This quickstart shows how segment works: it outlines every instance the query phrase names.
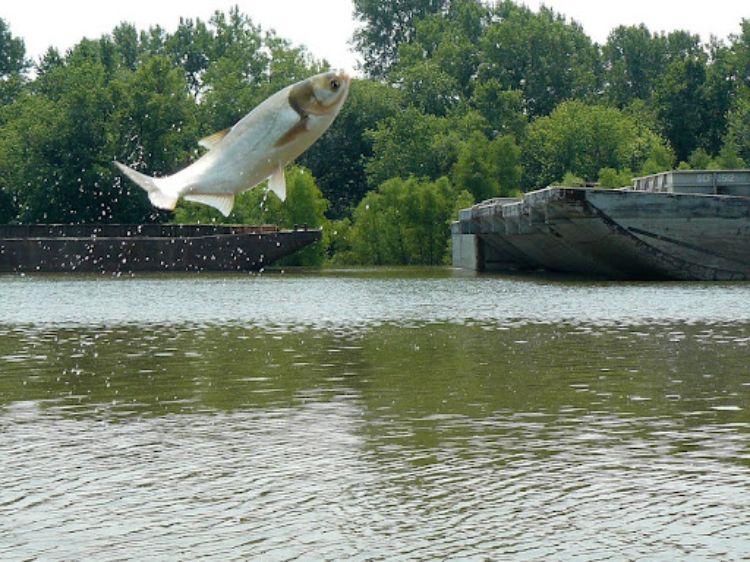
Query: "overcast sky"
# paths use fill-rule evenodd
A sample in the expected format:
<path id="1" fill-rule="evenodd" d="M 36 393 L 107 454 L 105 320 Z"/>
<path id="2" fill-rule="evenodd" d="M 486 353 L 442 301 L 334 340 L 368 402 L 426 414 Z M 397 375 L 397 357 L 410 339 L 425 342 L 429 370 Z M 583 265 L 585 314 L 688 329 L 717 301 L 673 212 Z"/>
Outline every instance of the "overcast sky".
<path id="1" fill-rule="evenodd" d="M 265 29 L 275 29 L 279 35 L 298 45 L 304 43 L 315 57 L 327 59 L 333 66 L 353 70 L 357 57 L 351 52 L 349 42 L 355 27 L 352 15 L 352 0 L 182 0 L 178 2 L 160 2 L 156 0 L 119 0 L 115 3 L 99 0 L 1 0 L 0 16 L 9 23 L 13 34 L 23 38 L 29 55 L 36 60 L 49 46 L 55 46 L 63 52 L 84 37 L 97 38 L 110 31 L 121 22 L 126 21 L 143 30 L 157 23 L 170 32 L 175 29 L 181 17 L 208 19 L 216 9 L 226 11 L 235 4 Z M 525 4 L 536 10 L 542 3 L 579 22 L 594 41 L 603 43 L 614 26 L 644 23 L 653 31 L 684 29 L 700 34 L 706 42 L 712 34 L 722 38 L 739 31 L 742 17 L 750 19 L 750 0 L 714 0 L 707 2 L 684 0 L 632 0 L 613 2 L 605 0 L 524 0 Z"/>

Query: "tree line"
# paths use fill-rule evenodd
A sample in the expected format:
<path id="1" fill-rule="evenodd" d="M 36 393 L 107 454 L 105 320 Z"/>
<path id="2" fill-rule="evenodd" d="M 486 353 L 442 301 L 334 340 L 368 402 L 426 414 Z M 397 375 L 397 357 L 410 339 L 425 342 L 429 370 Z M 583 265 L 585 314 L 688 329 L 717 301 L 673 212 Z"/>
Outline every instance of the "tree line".
<path id="1" fill-rule="evenodd" d="M 490 4 L 477 0 L 354 0 L 355 16 L 361 24 L 352 41 L 364 62 L 345 105 L 331 129 L 288 172 L 291 193 L 285 203 L 259 189 L 242 195 L 228 221 L 324 226 L 324 242 L 295 260 L 299 263 L 435 264 L 445 262 L 448 246 L 448 226 L 458 209 L 490 197 L 508 196 L 552 184 L 623 187 L 635 176 L 675 168 L 739 168 L 750 164 L 750 20 L 739 21 L 737 32 L 724 42 L 713 38 L 707 43 L 687 32 L 653 33 L 643 25 L 613 28 L 603 46 L 593 42 L 579 25 L 545 6 L 536 11 L 508 0 Z M 37 61 L 28 61 L 22 39 L 14 36 L 4 19 L 0 24 L 0 222 L 105 222 L 224 221 L 213 209 L 182 202 L 175 214 L 153 210 L 142 190 L 119 177 L 110 162 L 117 159 L 155 176 L 173 173 L 198 157 L 197 139 L 231 125 L 277 89 L 327 68 L 327 62 L 252 22 L 252 18 L 235 8 L 214 14 L 208 21 L 183 19 L 172 34 L 157 26 L 142 31 L 125 22 L 97 40 L 83 40 L 63 54 L 51 48 Z"/>

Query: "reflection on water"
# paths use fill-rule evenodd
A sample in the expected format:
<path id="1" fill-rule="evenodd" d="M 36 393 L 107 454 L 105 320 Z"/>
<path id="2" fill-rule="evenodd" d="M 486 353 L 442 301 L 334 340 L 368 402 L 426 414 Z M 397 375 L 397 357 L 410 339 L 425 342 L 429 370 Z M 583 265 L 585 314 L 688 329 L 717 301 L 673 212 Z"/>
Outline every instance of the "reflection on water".
<path id="1" fill-rule="evenodd" d="M 445 270 L 387 270 L 383 271 L 252 277 L 143 277 L 132 279 L 69 277 L 0 278 L 0 525 L 0 558 L 91 559 L 248 559 L 549 559 L 656 558 L 737 559 L 750 555 L 750 285 L 565 283 L 512 278 L 456 276 Z"/>

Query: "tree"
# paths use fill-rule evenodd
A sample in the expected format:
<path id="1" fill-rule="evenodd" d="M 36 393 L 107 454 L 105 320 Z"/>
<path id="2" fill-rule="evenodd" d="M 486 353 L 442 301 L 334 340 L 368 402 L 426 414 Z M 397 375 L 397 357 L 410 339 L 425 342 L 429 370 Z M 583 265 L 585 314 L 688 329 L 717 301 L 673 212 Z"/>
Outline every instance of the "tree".
<path id="1" fill-rule="evenodd" d="M 323 65 L 311 58 L 303 48 L 293 48 L 289 42 L 278 37 L 273 32 L 265 33 L 235 7 L 227 17 L 219 11 L 212 17 L 209 25 L 208 66 L 198 75 L 200 79 L 196 86 L 202 93 L 200 107 L 200 119 L 206 134 L 221 130 L 232 125 L 268 97 L 289 84 L 303 79 L 322 70 Z"/>
<path id="2" fill-rule="evenodd" d="M 519 165 L 520 149 L 512 136 L 502 136 L 491 141 L 479 132 L 475 132 L 461 147 L 457 161 L 453 169 L 453 180 L 455 185 L 472 193 L 475 202 L 499 196 L 513 196 L 520 192 L 520 182 L 523 168 Z"/>
<path id="3" fill-rule="evenodd" d="M 449 124 L 447 119 L 425 114 L 415 108 L 407 108 L 397 116 L 390 117 L 380 122 L 375 130 L 367 134 L 373 145 L 373 157 L 365 164 L 370 186 L 376 186 L 392 178 L 414 176 L 430 178 L 437 178 L 445 172 L 434 146 L 437 138 L 449 132 Z"/>
<path id="4" fill-rule="evenodd" d="M 282 204 L 282 218 L 281 225 L 287 228 L 292 228 L 298 225 L 313 228 L 320 228 L 327 224 L 325 213 L 329 205 L 316 184 L 315 180 L 309 171 L 299 167 L 292 167 L 286 174 L 288 192 L 286 201 Z M 325 240 L 304 248 L 284 261 L 284 265 L 309 266 L 321 266 L 325 258 L 326 241 Z"/>
<path id="5" fill-rule="evenodd" d="M 448 4 L 450 0 L 394 0 L 387 2 L 376 0 L 354 0 L 354 17 L 364 25 L 354 33 L 354 46 L 364 58 L 363 68 L 371 78 L 384 78 L 397 63 L 399 46 L 414 39 L 416 22 L 427 15 L 441 12 Z"/>
<path id="6" fill-rule="evenodd" d="M 737 55 L 721 42 L 714 40 L 709 44 L 709 62 L 706 69 L 706 77 L 703 92 L 704 109 L 703 113 L 704 125 L 699 135 L 701 147 L 705 149 L 711 154 L 715 155 L 721 150 L 723 139 L 726 134 L 728 123 L 727 118 L 733 101 L 738 95 L 738 80 Z"/>
<path id="7" fill-rule="evenodd" d="M 447 178 L 442 178 L 434 182 L 413 178 L 405 179 L 395 178 L 385 182 L 375 191 L 370 192 L 356 208 L 351 232 L 352 258 L 359 263 L 382 265 L 388 264 L 399 265 L 417 264 L 432 265 L 443 263 L 449 234 L 448 223 L 452 218 L 457 196 Z"/>
<path id="8" fill-rule="evenodd" d="M 731 36 L 731 44 L 730 48 L 735 58 L 735 63 L 737 71 L 737 78 L 739 85 L 746 90 L 750 88 L 750 18 L 743 18 L 740 25 L 740 33 Z"/>
<path id="9" fill-rule="evenodd" d="M 517 89 L 504 89 L 497 79 L 490 79 L 477 83 L 470 103 L 487 121 L 492 129 L 492 133 L 497 135 L 510 134 L 518 139 L 523 138 L 528 121 L 527 116 L 524 111 L 524 101 L 523 92 Z"/>
<path id="10" fill-rule="evenodd" d="M 744 88 L 738 96 L 733 105 L 728 117 L 728 129 L 724 139 L 723 150 L 727 150 L 725 154 L 728 159 L 732 153 L 746 163 L 750 163 L 750 90 Z"/>
<path id="11" fill-rule="evenodd" d="M 208 43 L 205 55 L 210 63 L 206 66 L 204 74 L 200 74 L 201 81 L 195 86 L 204 92 L 201 104 L 201 120 L 207 125 L 206 133 L 218 131 L 234 124 L 268 95 L 268 91 L 261 91 L 261 87 L 266 81 L 269 59 L 264 49 L 261 29 L 248 18 L 241 15 L 236 7 L 228 18 L 221 12 L 216 12 L 210 21 L 211 35 L 205 39 Z M 183 48 L 191 49 L 190 44 Z M 201 59 L 197 53 L 194 58 Z"/>
<path id="12" fill-rule="evenodd" d="M 655 88 L 654 97 L 654 105 L 664 134 L 674 149 L 679 160 L 686 160 L 692 151 L 701 146 L 701 135 L 707 124 L 705 97 L 706 68 L 704 56 L 676 60 L 669 65 Z"/>
<path id="13" fill-rule="evenodd" d="M 524 6 L 519 6 L 508 0 L 496 4 L 493 23 L 488 26 L 480 40 L 483 60 L 479 72 L 480 81 L 496 79 L 504 90 L 520 89 L 524 95 L 527 114 L 532 117 L 549 114 L 562 100 L 574 98 L 583 99 L 597 90 L 599 61 L 597 50 L 578 23 L 568 23 L 564 17 L 543 6 L 536 14 Z"/>
<path id="14" fill-rule="evenodd" d="M 649 129 L 637 126 L 636 122 L 618 109 L 604 106 L 589 106 L 578 100 L 561 103 L 550 116 L 539 118 L 530 125 L 522 148 L 523 152 L 522 163 L 525 169 L 524 184 L 526 188 L 543 187 L 562 178 L 566 172 L 570 172 L 592 183 L 597 179 L 602 168 L 639 170 L 645 161 L 658 155 L 659 164 L 663 164 L 662 152 L 669 153 L 669 149 L 659 137 Z"/>
<path id="15" fill-rule="evenodd" d="M 121 73 L 112 85 L 116 107 L 114 128 L 117 132 L 116 144 L 119 150 L 118 156 L 123 161 L 156 175 L 165 175 L 173 173 L 186 165 L 195 157 L 197 150 L 197 127 L 195 105 L 188 93 L 184 73 L 165 56 L 151 56 L 134 72 Z"/>
<path id="16" fill-rule="evenodd" d="M 440 177 L 449 175 L 451 170 L 457 159 L 461 144 L 475 131 L 489 132 L 489 124 L 475 111 L 452 114 L 446 118 L 423 113 L 414 107 L 408 107 L 396 116 L 388 118 L 380 122 L 375 130 L 367 133 L 373 143 L 373 155 L 365 165 L 369 184 L 374 187 L 392 178 L 413 176 L 436 180 Z"/>
<path id="17" fill-rule="evenodd" d="M 9 187 L 17 204 L 20 220 L 24 222 L 91 222 L 105 220 L 109 217 L 111 178 L 110 159 L 102 155 L 102 147 L 107 147 L 107 126 L 111 101 L 105 83 L 105 73 L 102 65 L 81 59 L 74 64 L 56 69 L 47 75 L 48 95 L 23 95 L 7 109 L 15 116 L 2 129 L 0 144 L 5 152 L 0 174 Z"/>
<path id="18" fill-rule="evenodd" d="M 121 23 L 112 31 L 112 39 L 118 58 L 118 62 L 120 66 L 129 70 L 134 71 L 138 66 L 142 52 L 141 46 L 139 40 L 138 32 L 134 25 L 127 23 Z"/>
<path id="19" fill-rule="evenodd" d="M 627 169 L 620 170 L 616 170 L 612 168 L 602 168 L 599 173 L 598 185 L 602 188 L 619 188 L 628 186 L 632 184 L 632 180 L 633 178 L 631 170 Z"/>
<path id="20" fill-rule="evenodd" d="M 457 81 L 451 76 L 445 72 L 432 60 L 427 60 L 393 71 L 392 76 L 409 103 L 424 113 L 444 117 L 457 105 L 461 98 L 461 89 Z"/>
<path id="21" fill-rule="evenodd" d="M 26 58 L 25 47 L 24 41 L 20 38 L 13 36 L 7 23 L 3 18 L 0 18 L 0 77 L 6 77 L 13 74 L 20 74 L 29 68 L 29 62 Z"/>
<path id="22" fill-rule="evenodd" d="M 400 44 L 398 52 L 398 63 L 394 65 L 392 81 L 399 82 L 408 69 L 414 67 L 433 70 L 440 76 L 434 80 L 437 84 L 444 83 L 450 79 L 450 89 L 454 96 L 467 98 L 471 97 L 476 81 L 477 70 L 481 60 L 481 52 L 477 47 L 490 15 L 490 9 L 476 0 L 452 0 L 444 10 L 426 15 L 414 22 L 414 37 L 410 42 Z M 431 91 L 432 83 L 423 95 Z M 439 89 L 440 95 L 444 95 L 444 89 Z"/>
<path id="23" fill-rule="evenodd" d="M 453 180 L 456 185 L 470 192 L 475 202 L 482 201 L 499 195 L 500 189 L 498 181 L 493 172 L 493 164 L 487 156 L 489 141 L 481 132 L 475 132 L 461 147 L 457 161 L 453 168 Z"/>
<path id="24" fill-rule="evenodd" d="M 10 103 L 19 93 L 24 81 L 24 74 L 31 64 L 26 57 L 24 41 L 12 35 L 10 28 L 4 19 L 0 18 L 0 104 Z"/>
<path id="25" fill-rule="evenodd" d="M 624 108 L 635 100 L 649 100 L 666 64 L 667 52 L 667 39 L 662 35 L 654 35 L 642 24 L 638 26 L 619 26 L 612 30 L 602 48 L 602 55 L 605 72 L 605 89 L 608 99 L 620 108 Z"/>
<path id="26" fill-rule="evenodd" d="M 688 162 L 690 169 L 699 170 L 715 169 L 718 168 L 718 164 L 713 159 L 709 153 L 704 148 L 698 148 L 691 153 Z"/>
<path id="27" fill-rule="evenodd" d="M 213 37 L 206 24 L 199 19 L 194 20 L 180 18 L 178 27 L 174 33 L 168 37 L 164 43 L 164 52 L 162 53 L 152 45 L 148 50 L 153 54 L 165 54 L 183 69 L 191 92 L 195 96 L 199 95 L 203 87 L 204 74 L 210 65 L 213 54 L 212 49 Z"/>
<path id="28" fill-rule="evenodd" d="M 675 155 L 671 148 L 666 143 L 649 141 L 647 136 L 645 144 L 645 149 L 640 154 L 647 156 L 640 168 L 640 175 L 648 175 L 671 170 L 675 161 Z"/>

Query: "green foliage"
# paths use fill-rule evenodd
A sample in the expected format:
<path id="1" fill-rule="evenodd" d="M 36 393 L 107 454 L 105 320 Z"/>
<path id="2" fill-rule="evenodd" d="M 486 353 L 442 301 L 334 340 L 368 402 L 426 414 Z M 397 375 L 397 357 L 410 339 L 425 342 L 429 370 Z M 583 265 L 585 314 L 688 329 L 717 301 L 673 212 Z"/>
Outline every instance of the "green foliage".
<path id="1" fill-rule="evenodd" d="M 147 57 L 135 72 L 120 72 L 111 85 L 116 109 L 113 126 L 117 135 L 116 144 L 121 150 L 117 157 L 123 161 L 132 163 L 154 175 L 171 174 L 188 163 L 195 155 L 194 147 L 198 128 L 195 103 L 188 93 L 184 73 L 164 56 Z"/>
<path id="2" fill-rule="evenodd" d="M 714 39 L 709 46 L 709 60 L 711 61 L 706 70 L 706 79 L 703 90 L 703 111 L 704 127 L 699 133 L 701 146 L 711 154 L 716 155 L 721 149 L 728 125 L 728 116 L 733 102 L 738 96 L 738 82 L 736 78 L 738 56 L 728 47 Z"/>
<path id="3" fill-rule="evenodd" d="M 557 186 L 568 187 L 584 187 L 587 181 L 569 171 L 566 171 L 561 180 L 552 183 L 551 185 Z"/>
<path id="4" fill-rule="evenodd" d="M 525 182 L 526 187 L 546 186 L 570 172 L 590 182 L 597 180 L 601 168 L 625 169 L 640 169 L 642 164 L 651 158 L 660 165 L 664 164 L 669 151 L 662 141 L 650 130 L 638 127 L 633 119 L 621 111 L 613 107 L 587 105 L 579 101 L 563 102 L 550 116 L 538 119 L 530 125 L 524 144 L 522 161 L 526 171 Z"/>
<path id="5" fill-rule="evenodd" d="M 475 132 L 470 137 L 461 147 L 457 161 L 453 168 L 453 182 L 458 186 L 469 191 L 476 202 L 499 196 L 513 196 L 520 192 L 520 184 L 522 169 L 519 164 L 520 150 L 513 137 L 508 135 L 500 137 L 490 141 L 481 132 Z"/>
<path id="6" fill-rule="evenodd" d="M 599 173 L 598 186 L 602 188 L 620 188 L 632 185 L 633 175 L 630 169 L 616 170 L 612 168 L 602 168 Z"/>
<path id="7" fill-rule="evenodd" d="M 705 128 L 707 121 L 705 110 L 705 90 L 706 74 L 705 63 L 700 57 L 674 61 L 670 64 L 656 85 L 654 92 L 654 105 L 665 135 L 674 149 L 679 160 L 687 159 L 690 153 L 701 145 L 701 133 Z"/>
<path id="8" fill-rule="evenodd" d="M 396 178 L 383 183 L 378 189 L 367 194 L 355 210 L 350 238 L 352 247 L 351 254 L 354 262 L 379 265 L 390 264 L 421 264 L 430 265 L 443 263 L 449 234 L 448 223 L 452 218 L 457 196 L 448 180 L 443 178 L 433 182 L 411 178 L 407 180 Z"/>
<path id="9" fill-rule="evenodd" d="M 25 47 L 24 41 L 20 38 L 13 36 L 9 26 L 3 18 L 0 18 L 0 77 L 6 77 L 15 74 L 19 74 L 25 71 L 29 66 L 29 62 L 26 58 Z"/>
<path id="10" fill-rule="evenodd" d="M 357 263 L 352 250 L 352 221 L 348 217 L 338 220 L 328 221 L 324 226 L 324 240 L 326 244 L 327 251 L 326 255 L 330 264 L 335 265 L 351 265 Z"/>
<path id="11" fill-rule="evenodd" d="M 737 148 L 731 140 L 724 144 L 716 161 L 717 164 L 720 169 L 740 169 L 745 168 L 749 165 L 740 156 Z"/>
<path id="12" fill-rule="evenodd" d="M 452 131 L 449 119 L 422 113 L 419 109 L 412 107 L 404 110 L 396 116 L 389 117 L 380 122 L 375 130 L 369 132 L 368 136 L 373 146 L 373 158 L 366 163 L 366 171 L 370 186 L 380 185 L 391 178 L 414 176 L 435 179 L 446 173 L 446 166 L 439 149 L 440 142 Z"/>
<path id="13" fill-rule="evenodd" d="M 325 215 L 328 205 L 310 172 L 296 166 L 287 171 L 287 199 L 282 205 L 282 219 L 279 224 L 287 228 L 292 228 L 296 226 L 304 226 L 312 228 L 319 228 L 324 226 L 327 222 Z M 309 266 L 321 266 L 325 259 L 325 249 L 328 245 L 326 239 L 303 249 L 284 261 L 284 265 Z"/>
<path id="14" fill-rule="evenodd" d="M 426 114 L 445 117 L 454 108 L 460 99 L 461 91 L 460 85 L 452 76 L 445 72 L 432 59 L 416 63 L 405 68 L 401 68 L 393 73 L 393 79 L 408 100 L 410 104 Z"/>
<path id="15" fill-rule="evenodd" d="M 416 21 L 430 14 L 439 12 L 448 4 L 450 0 L 392 0 L 386 3 L 379 0 L 354 0 L 354 17 L 363 24 L 354 34 L 354 45 L 363 57 L 365 70 L 372 78 L 382 78 L 393 68 L 398 60 L 398 50 L 400 45 L 414 38 Z"/>
<path id="16" fill-rule="evenodd" d="M 664 69 L 667 45 L 665 36 L 653 35 L 643 24 L 639 26 L 619 26 L 611 31 L 605 44 L 602 48 L 603 64 L 610 69 L 607 75 L 606 93 L 609 99 L 620 108 L 624 108 L 635 100 L 649 100 L 655 85 Z"/>
<path id="17" fill-rule="evenodd" d="M 563 99 L 584 98 L 596 90 L 598 81 L 596 73 L 599 63 L 597 50 L 578 24 L 567 22 L 564 17 L 543 6 L 537 13 L 508 0 L 496 4 L 493 21 L 485 30 L 480 40 L 484 60 L 480 66 L 480 80 L 496 79 L 506 91 L 518 88 L 523 92 L 528 116 L 548 115 Z"/>
<path id="18" fill-rule="evenodd" d="M 18 96 L 25 82 L 24 73 L 29 67 L 30 63 L 26 57 L 24 40 L 12 35 L 10 28 L 4 19 L 0 18 L 0 104 L 9 103 Z"/>
<path id="19" fill-rule="evenodd" d="M 0 152 L 3 156 L 0 172 L 5 191 L 13 197 L 20 221 L 39 222 L 91 222 L 110 219 L 113 196 L 112 174 L 110 168 L 111 154 L 108 150 L 107 125 L 112 105 L 110 94 L 106 87 L 104 70 L 101 65 L 83 60 L 74 66 L 56 69 L 47 75 L 49 95 L 22 95 L 12 104 L 3 108 L 5 125 L 0 129 Z"/>
<path id="20" fill-rule="evenodd" d="M 718 169 L 719 167 L 716 162 L 706 150 L 702 148 L 698 148 L 689 156 L 688 162 L 690 169 L 701 170 Z"/>
<path id="21" fill-rule="evenodd" d="M 672 169 L 675 159 L 674 153 L 668 145 L 660 142 L 654 142 L 647 153 L 647 157 L 640 168 L 641 175 L 649 175 Z"/>
<path id="22" fill-rule="evenodd" d="M 520 90 L 504 89 L 497 79 L 491 79 L 477 83 L 471 101 L 471 105 L 476 108 L 489 125 L 495 134 L 510 134 L 519 139 L 523 137 L 528 123 L 527 117 L 524 111 L 524 95 Z"/>
<path id="23" fill-rule="evenodd" d="M 728 118 L 728 127 L 724 142 L 724 146 L 729 153 L 733 152 L 742 160 L 747 163 L 750 163 L 750 88 L 743 88 L 740 94 L 733 105 Z"/>

